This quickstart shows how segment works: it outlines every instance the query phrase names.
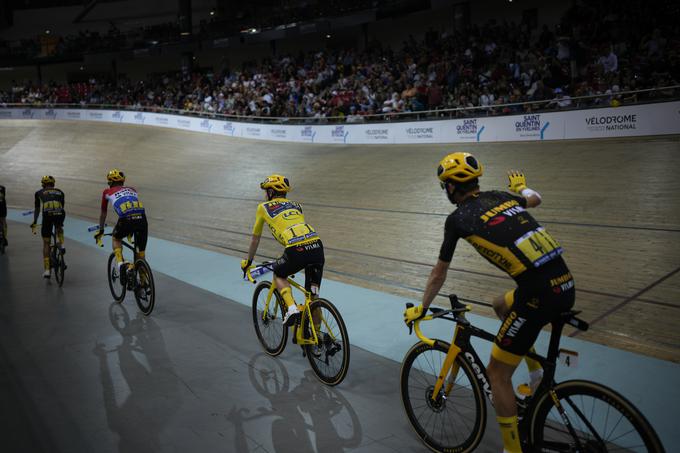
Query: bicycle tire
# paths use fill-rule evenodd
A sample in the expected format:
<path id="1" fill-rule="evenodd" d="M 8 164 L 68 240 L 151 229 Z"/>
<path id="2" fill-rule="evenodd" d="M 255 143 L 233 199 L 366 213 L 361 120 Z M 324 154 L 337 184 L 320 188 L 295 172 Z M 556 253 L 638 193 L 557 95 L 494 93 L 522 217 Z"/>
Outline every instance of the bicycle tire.
<path id="1" fill-rule="evenodd" d="M 135 270 L 134 274 L 135 281 L 133 285 L 135 299 L 138 307 L 142 313 L 146 316 L 150 315 L 154 308 L 155 304 L 155 285 L 151 269 L 147 262 L 142 259 L 137 259 L 135 262 Z"/>
<path id="2" fill-rule="evenodd" d="M 288 328 L 282 323 L 286 305 L 276 289 L 273 294 L 276 300 L 270 302 L 267 314 L 263 315 L 267 296 L 272 283 L 264 281 L 257 285 L 253 294 L 252 307 L 252 313 L 254 326 L 257 337 L 267 354 L 271 356 L 277 356 L 281 354 L 285 348 L 288 336 Z M 278 332 L 281 332 L 280 339 Z"/>
<path id="3" fill-rule="evenodd" d="M 122 284 L 121 277 L 118 272 L 118 266 L 115 258 L 115 254 L 111 253 L 108 260 L 107 267 L 107 278 L 111 294 L 114 300 L 119 303 L 123 301 L 125 297 L 126 290 L 126 286 Z M 120 291 L 119 293 L 116 293 L 116 287 L 118 287 Z"/>
<path id="4" fill-rule="evenodd" d="M 402 402 L 411 426 L 427 447 L 436 452 L 453 451 L 464 453 L 474 451 L 481 441 L 485 430 L 487 417 L 485 399 L 485 395 L 475 376 L 473 369 L 462 353 L 457 356 L 454 363 L 458 365 L 459 369 L 454 387 L 447 398 L 441 398 L 436 402 L 432 402 L 431 395 L 450 345 L 447 342 L 436 340 L 433 346 L 420 342 L 414 345 L 406 354 L 401 369 L 400 382 Z M 454 430 L 463 428 L 470 432 L 459 437 L 455 432 L 445 434 L 446 440 L 431 431 L 437 427 Z M 470 412 L 469 403 L 464 403 L 471 399 L 473 403 L 472 428 L 463 422 L 464 411 Z M 423 424 L 434 420 L 431 429 Z M 467 381 L 463 381 L 463 376 Z"/>
<path id="5" fill-rule="evenodd" d="M 329 314 L 322 314 L 322 321 L 317 336 L 322 345 L 317 349 L 317 345 L 309 344 L 304 345 L 305 353 L 315 374 L 320 381 L 329 386 L 335 386 L 344 380 L 348 372 L 350 357 L 350 343 L 345 324 L 337 308 L 329 300 L 318 298 L 311 302 L 310 307 L 313 314 L 316 309 L 325 311 Z M 310 332 L 307 336 L 311 335 L 308 316 L 303 315 L 301 325 L 303 332 Z"/>
<path id="6" fill-rule="evenodd" d="M 55 278 L 57 282 L 59 287 L 63 286 L 65 274 L 65 265 L 63 255 L 56 246 L 54 248 L 53 254 L 54 260 L 54 266 Z"/>
<path id="7" fill-rule="evenodd" d="M 5 246 L 4 239 L 4 235 L 0 230 L 0 255 L 4 255 L 5 253 Z M 2 229 L 2 226 L 0 226 L 0 229 Z"/>
<path id="8" fill-rule="evenodd" d="M 615 447 L 615 451 L 625 451 L 659 453 L 664 453 L 663 447 L 654 429 L 634 405 L 616 391 L 595 382 L 576 380 L 562 382 L 553 387 L 558 399 L 584 447 L 583 451 L 606 452 Z M 577 451 L 572 449 L 573 436 L 564 426 L 561 435 L 557 426 L 563 422 L 555 407 L 549 392 L 539 395 L 531 410 L 529 433 L 529 441 L 532 451 Z M 606 408 L 606 415 L 603 419 L 583 421 L 588 412 L 592 418 L 597 402 Z M 594 431 L 604 421 L 603 436 L 598 432 L 599 440 L 586 431 Z M 609 425 L 609 415 L 613 412 L 617 412 L 621 415 Z M 549 430 L 550 437 L 564 438 L 564 441 L 546 439 L 546 430 Z M 584 398 L 593 398 L 592 404 L 588 404 Z M 631 430 L 625 425 L 626 420 L 632 428 Z M 608 446 L 613 440 L 618 442 Z"/>

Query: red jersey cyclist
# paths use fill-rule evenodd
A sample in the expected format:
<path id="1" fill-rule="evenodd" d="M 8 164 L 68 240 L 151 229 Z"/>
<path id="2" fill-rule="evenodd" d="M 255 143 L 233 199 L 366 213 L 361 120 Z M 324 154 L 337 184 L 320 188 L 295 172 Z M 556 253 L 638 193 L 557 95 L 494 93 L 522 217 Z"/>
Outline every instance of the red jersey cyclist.
<path id="1" fill-rule="evenodd" d="M 135 189 L 125 185 L 125 174 L 116 168 L 108 172 L 107 177 L 109 188 L 104 190 L 102 194 L 100 219 L 98 232 L 94 235 L 96 242 L 100 240 L 104 233 L 104 227 L 107 214 L 108 203 L 111 203 L 114 211 L 118 216 L 118 220 L 112 232 L 112 245 L 119 271 L 122 276 L 121 268 L 124 264 L 122 250 L 122 239 L 133 234 L 135 239 L 135 259 L 144 258 L 148 235 L 148 225 L 144 208 Z"/>
<path id="2" fill-rule="evenodd" d="M 273 173 L 259 185 L 265 192 L 266 201 L 258 205 L 247 259 L 241 260 L 241 267 L 245 276 L 256 254 L 264 224 L 267 224 L 276 240 L 285 247 L 283 255 L 274 263 L 273 270 L 276 287 L 288 308 L 284 316 L 284 325 L 292 325 L 300 316 L 300 311 L 295 303 L 287 277 L 305 268 L 305 288 L 317 296 L 322 277 L 324 258 L 323 245 L 317 233 L 305 220 L 300 203 L 285 198 L 290 189 L 289 179 Z"/>

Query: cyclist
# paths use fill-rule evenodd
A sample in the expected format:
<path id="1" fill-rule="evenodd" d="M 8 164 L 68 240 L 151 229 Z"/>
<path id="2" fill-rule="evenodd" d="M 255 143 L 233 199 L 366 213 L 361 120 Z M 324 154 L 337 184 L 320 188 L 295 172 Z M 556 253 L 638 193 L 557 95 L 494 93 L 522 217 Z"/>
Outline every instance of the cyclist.
<path id="1" fill-rule="evenodd" d="M 7 235 L 7 224 L 6 219 L 7 215 L 6 192 L 5 186 L 0 185 L 0 228 L 2 228 L 3 234 L 3 238 L 4 246 L 8 246 Z"/>
<path id="2" fill-rule="evenodd" d="M 37 221 L 41 211 L 41 202 L 43 218 L 42 221 L 41 234 L 43 241 L 43 256 L 44 270 L 43 277 L 49 279 L 51 275 L 50 262 L 50 239 L 53 228 L 57 228 L 57 244 L 63 253 L 65 253 L 64 244 L 63 225 L 65 217 L 65 197 L 64 192 L 55 187 L 55 177 L 47 175 L 42 177 L 41 182 L 42 188 L 35 193 L 34 219 L 31 228 L 34 232 L 37 226 Z"/>
<path id="3" fill-rule="evenodd" d="M 305 268 L 305 288 L 316 297 L 321 283 L 324 261 L 323 245 L 317 233 L 305 220 L 300 204 L 285 197 L 291 189 L 288 178 L 274 173 L 268 177 L 259 185 L 265 192 L 266 201 L 258 205 L 252 236 L 247 258 L 241 261 L 241 268 L 245 276 L 251 265 L 259 245 L 264 223 L 268 225 L 273 235 L 279 243 L 285 247 L 283 255 L 274 263 L 273 270 L 276 287 L 288 308 L 283 321 L 286 326 L 292 325 L 300 316 L 300 311 L 295 303 L 287 277 Z"/>
<path id="4" fill-rule="evenodd" d="M 134 234 L 135 242 L 135 260 L 145 258 L 145 252 L 148 236 L 148 225 L 144 208 L 135 189 L 125 185 L 125 176 L 123 172 L 117 169 L 113 169 L 108 172 L 107 177 L 109 188 L 103 191 L 101 202 L 101 210 L 99 224 L 99 229 L 94 236 L 96 241 L 100 240 L 104 233 L 104 228 L 109 201 L 118 216 L 118 220 L 112 232 L 112 245 L 119 271 L 119 275 L 123 275 L 121 268 L 129 263 L 123 261 L 122 246 L 122 238 Z"/>
<path id="5" fill-rule="evenodd" d="M 494 405 L 503 438 L 504 451 L 510 453 L 521 452 L 517 427 L 517 408 L 511 378 L 520 361 L 530 351 L 541 329 L 557 315 L 573 307 L 575 292 L 573 279 L 561 255 L 563 250 L 552 237 L 525 209 L 539 206 L 542 197 L 535 191 L 527 187 L 524 174 L 512 171 L 508 174 L 510 190 L 521 196 L 498 191 L 480 191 L 478 179 L 483 173 L 483 166 L 469 153 L 456 152 L 441 159 L 437 174 L 448 198 L 457 208 L 446 220 L 444 238 L 438 261 L 431 272 L 420 306 L 407 309 L 404 313 L 405 322 L 409 323 L 424 316 L 432 301 L 444 283 L 449 265 L 459 238 L 465 239 L 486 259 L 515 279 L 517 287 L 494 300 L 493 308 L 503 322 L 494 343 L 487 371 L 491 383 Z M 536 361 L 527 358 L 532 387 L 536 387 L 542 377 L 542 369 Z"/>

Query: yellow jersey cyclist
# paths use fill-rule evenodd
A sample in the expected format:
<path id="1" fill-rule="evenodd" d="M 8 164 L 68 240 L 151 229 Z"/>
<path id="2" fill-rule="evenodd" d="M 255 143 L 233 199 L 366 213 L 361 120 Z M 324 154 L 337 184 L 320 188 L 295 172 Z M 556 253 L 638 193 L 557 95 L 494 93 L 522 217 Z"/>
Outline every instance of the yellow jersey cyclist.
<path id="1" fill-rule="evenodd" d="M 0 228 L 2 229 L 4 246 L 8 246 L 7 235 L 7 224 L 6 219 L 7 215 L 6 192 L 5 186 L 0 185 Z"/>
<path id="2" fill-rule="evenodd" d="M 288 308 L 283 321 L 286 326 L 292 325 L 300 316 L 300 311 L 295 303 L 287 277 L 305 268 L 305 288 L 314 295 L 318 295 L 323 273 L 324 257 L 323 245 L 317 233 L 305 220 L 300 204 L 285 197 L 291 189 L 288 178 L 274 173 L 267 178 L 259 185 L 265 192 L 266 201 L 258 205 L 247 259 L 241 260 L 241 268 L 245 275 L 253 261 L 259 244 L 264 224 L 267 224 L 276 240 L 285 247 L 283 255 L 275 261 L 273 268 L 275 285 Z"/>
<path id="3" fill-rule="evenodd" d="M 123 172 L 117 169 L 111 169 L 106 176 L 109 187 L 103 191 L 101 201 L 101 208 L 98 232 L 94 236 L 97 243 L 104 233 L 104 227 L 107 215 L 108 204 L 111 203 L 114 210 L 118 216 L 118 220 L 112 232 L 112 245 L 120 275 L 122 266 L 129 263 L 124 262 L 122 250 L 122 239 L 134 233 L 135 244 L 134 259 L 145 259 L 145 250 L 148 238 L 148 225 L 144 208 L 135 189 L 125 185 L 125 176 Z"/>
<path id="4" fill-rule="evenodd" d="M 490 262 L 513 278 L 518 286 L 493 300 L 493 308 L 503 322 L 495 339 L 487 371 L 491 383 L 494 405 L 503 438 L 504 451 L 508 453 L 521 452 L 517 427 L 517 408 L 511 377 L 523 357 L 531 350 L 540 330 L 560 313 L 573 307 L 575 294 L 574 281 L 562 257 L 562 248 L 555 240 L 525 209 L 538 206 L 541 202 L 540 194 L 527 187 L 524 175 L 519 172 L 509 172 L 509 189 L 520 196 L 498 191 L 480 191 L 478 179 L 483 173 L 483 166 L 471 154 L 458 152 L 446 156 L 440 163 L 437 173 L 447 197 L 457 208 L 446 220 L 444 238 L 437 263 L 432 270 L 420 306 L 407 309 L 404 313 L 405 322 L 410 322 L 423 316 L 443 285 L 458 239 L 463 238 Z M 536 361 L 526 358 L 532 388 L 536 387 L 542 377 L 542 369 Z"/>
<path id="5" fill-rule="evenodd" d="M 63 225 L 65 218 L 65 197 L 64 192 L 55 187 L 56 179 L 52 176 L 47 175 L 42 177 L 41 182 L 42 188 L 35 193 L 34 218 L 30 228 L 35 232 L 42 205 L 42 218 L 41 234 L 43 242 L 43 260 L 44 270 L 43 277 L 49 279 L 51 275 L 50 260 L 49 256 L 50 250 L 50 239 L 53 228 L 57 229 L 57 244 L 65 254 L 64 243 Z"/>

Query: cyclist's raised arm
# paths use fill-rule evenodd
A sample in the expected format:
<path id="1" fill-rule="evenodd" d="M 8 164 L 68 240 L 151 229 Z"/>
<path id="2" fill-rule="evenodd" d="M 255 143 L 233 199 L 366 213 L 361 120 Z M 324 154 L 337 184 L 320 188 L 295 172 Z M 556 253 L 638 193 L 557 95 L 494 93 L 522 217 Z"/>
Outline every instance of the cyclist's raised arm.
<path id="1" fill-rule="evenodd" d="M 526 179 L 523 173 L 519 171 L 510 171 L 508 174 L 509 184 L 508 186 L 510 190 L 521 195 L 526 201 L 526 208 L 534 208 L 541 204 L 542 199 L 539 193 L 534 190 L 527 187 L 526 183 Z"/>

